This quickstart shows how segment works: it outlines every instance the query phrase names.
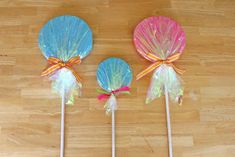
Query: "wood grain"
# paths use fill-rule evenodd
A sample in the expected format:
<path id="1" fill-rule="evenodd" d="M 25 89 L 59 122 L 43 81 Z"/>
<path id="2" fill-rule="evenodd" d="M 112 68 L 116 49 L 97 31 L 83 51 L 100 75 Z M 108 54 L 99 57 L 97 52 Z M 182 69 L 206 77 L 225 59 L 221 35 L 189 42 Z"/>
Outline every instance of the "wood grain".
<path id="1" fill-rule="evenodd" d="M 75 106 L 67 106 L 66 119 L 66 157 L 111 157 L 111 117 L 106 116 L 103 109 L 103 103 L 98 102 L 96 98 L 96 88 L 98 88 L 95 75 L 97 66 L 102 60 L 112 56 L 124 58 L 131 66 L 135 75 L 146 66 L 150 64 L 137 54 L 133 45 L 132 38 L 133 30 L 139 21 L 149 16 L 156 15 L 168 16 L 179 22 L 184 28 L 187 38 L 187 46 L 185 52 L 177 65 L 188 70 L 182 77 L 185 82 L 185 93 L 183 106 L 171 105 L 174 152 L 174 157 L 235 157 L 235 85 L 234 81 L 235 73 L 235 1 L 230 0 L 90 0 L 0 0 L 0 157 L 59 157 L 60 113 L 60 98 L 51 92 L 50 82 L 41 78 L 39 73 L 46 67 L 46 61 L 39 49 L 37 43 L 38 33 L 41 27 L 50 19 L 59 15 L 69 14 L 78 16 L 86 20 L 93 30 L 94 36 L 94 47 L 90 56 L 85 59 L 82 64 L 76 67 L 84 81 L 83 97 L 76 99 Z M 131 96 L 120 96 L 118 100 L 119 106 L 117 113 L 117 157 L 167 157 L 167 139 L 165 121 L 164 97 L 160 98 L 149 105 L 144 104 L 145 95 L 150 80 L 150 75 L 137 82 L 133 80 Z"/>

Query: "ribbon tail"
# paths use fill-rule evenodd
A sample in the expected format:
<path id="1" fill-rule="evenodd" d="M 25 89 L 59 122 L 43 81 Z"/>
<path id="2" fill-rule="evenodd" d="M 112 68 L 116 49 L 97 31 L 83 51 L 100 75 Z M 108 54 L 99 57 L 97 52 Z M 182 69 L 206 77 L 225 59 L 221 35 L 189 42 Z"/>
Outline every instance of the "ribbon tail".
<path id="1" fill-rule="evenodd" d="M 114 91 L 114 93 L 116 93 L 121 92 L 121 93 L 125 92 L 129 92 L 130 91 L 130 87 L 126 86 L 124 86 Z"/>
<path id="2" fill-rule="evenodd" d="M 99 100 L 103 100 L 109 98 L 110 95 L 108 94 L 101 94 L 96 98 Z"/>
<path id="3" fill-rule="evenodd" d="M 172 63 L 171 64 L 171 65 L 176 72 L 181 75 L 186 71 L 184 70 L 179 68 Z"/>
<path id="4" fill-rule="evenodd" d="M 81 62 L 81 60 L 79 56 L 75 56 L 77 57 L 73 57 L 69 59 L 68 63 L 72 64 L 70 65 L 76 64 L 80 64 Z"/>
<path id="5" fill-rule="evenodd" d="M 136 79 L 138 80 L 152 71 L 157 68 L 161 65 L 161 62 L 157 62 L 159 61 L 156 62 L 152 64 L 144 70 L 137 75 Z"/>
<path id="6" fill-rule="evenodd" d="M 51 64 L 56 64 L 62 61 L 58 58 L 54 57 L 49 57 L 48 59 L 48 63 Z"/>
<path id="7" fill-rule="evenodd" d="M 50 66 L 44 70 L 41 74 L 41 76 L 47 76 L 53 74 L 53 73 L 61 68 L 58 64 L 57 64 Z"/>
<path id="8" fill-rule="evenodd" d="M 173 62 L 179 59 L 181 55 L 182 54 L 178 52 L 172 55 L 167 57 L 167 59 L 169 62 Z"/>

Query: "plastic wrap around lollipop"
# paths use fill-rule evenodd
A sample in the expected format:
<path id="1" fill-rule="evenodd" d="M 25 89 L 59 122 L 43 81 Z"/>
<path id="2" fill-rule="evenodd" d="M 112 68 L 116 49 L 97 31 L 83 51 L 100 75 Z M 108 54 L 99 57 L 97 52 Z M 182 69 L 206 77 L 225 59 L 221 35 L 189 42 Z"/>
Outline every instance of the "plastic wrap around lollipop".
<path id="1" fill-rule="evenodd" d="M 39 34 L 39 46 L 44 55 L 48 61 L 49 65 L 43 72 L 41 76 L 49 76 L 50 80 L 52 80 L 52 86 L 54 90 L 62 96 L 63 94 L 67 103 L 73 103 L 73 95 L 77 95 L 81 93 L 80 92 L 82 86 L 80 77 L 73 67 L 76 64 L 80 64 L 83 58 L 87 56 L 90 52 L 92 48 L 92 33 L 89 27 L 86 22 L 79 18 L 74 16 L 67 15 L 61 16 L 54 18 L 44 25 Z"/>
<path id="2" fill-rule="evenodd" d="M 165 86 L 166 86 L 171 99 L 181 104 L 182 100 L 183 91 L 182 82 L 178 74 L 182 74 L 184 71 L 176 67 L 174 63 L 179 58 L 183 51 L 185 47 L 185 34 L 179 24 L 167 17 L 160 16 L 158 17 L 150 17 L 145 19 L 138 24 L 134 32 L 134 43 L 137 50 L 143 57 L 152 62 L 150 66 L 137 75 L 137 79 L 139 79 L 147 74 L 152 71 L 154 71 L 151 82 L 150 86 L 147 93 L 146 104 L 158 97 L 160 97 L 163 92 Z"/>
<path id="3" fill-rule="evenodd" d="M 108 114 L 112 109 L 116 110 L 117 108 L 116 95 L 123 93 L 125 94 L 129 93 L 129 86 L 132 80 L 132 72 L 129 66 L 124 60 L 117 58 L 109 58 L 99 64 L 97 72 L 97 79 L 98 83 L 103 90 L 99 90 L 97 91 L 101 93 L 98 97 L 99 100 L 108 99 L 105 105 L 106 111 Z"/>

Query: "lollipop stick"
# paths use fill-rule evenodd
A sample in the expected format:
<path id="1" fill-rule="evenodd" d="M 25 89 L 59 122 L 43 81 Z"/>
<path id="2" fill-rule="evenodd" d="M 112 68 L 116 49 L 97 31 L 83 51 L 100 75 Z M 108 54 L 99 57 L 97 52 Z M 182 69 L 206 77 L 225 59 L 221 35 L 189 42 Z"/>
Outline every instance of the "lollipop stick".
<path id="1" fill-rule="evenodd" d="M 112 112 L 112 157 L 115 157 L 115 110 L 113 107 Z"/>
<path id="2" fill-rule="evenodd" d="M 65 98 L 64 89 L 62 95 L 61 111 L 61 136 L 60 141 L 61 139 L 60 144 L 60 157 L 64 157 L 64 128 L 65 114 Z"/>
<path id="3" fill-rule="evenodd" d="M 167 119 L 167 123 L 168 139 L 168 144 L 169 150 L 168 148 L 169 153 L 169 157 L 173 157 L 172 142 L 171 127 L 170 117 L 169 104 L 169 99 L 168 92 L 166 84 L 164 87 L 165 89 L 165 93 L 166 109 L 166 115 L 167 113 L 166 117 Z"/>

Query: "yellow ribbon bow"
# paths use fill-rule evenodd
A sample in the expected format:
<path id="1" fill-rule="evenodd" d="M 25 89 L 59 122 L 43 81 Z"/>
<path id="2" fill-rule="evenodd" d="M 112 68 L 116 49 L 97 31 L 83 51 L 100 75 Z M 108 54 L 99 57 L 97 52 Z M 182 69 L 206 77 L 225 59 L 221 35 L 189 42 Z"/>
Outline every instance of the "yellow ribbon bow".
<path id="1" fill-rule="evenodd" d="M 169 65 L 169 66 L 173 67 L 173 68 L 177 73 L 182 74 L 185 70 L 180 69 L 176 67 L 173 63 L 175 61 L 180 58 L 181 53 L 176 53 L 172 55 L 167 57 L 165 60 L 151 53 L 147 54 L 148 57 L 149 58 L 155 62 L 152 64 L 144 70 L 137 75 L 137 80 L 141 78 L 152 71 L 160 66 L 160 65 L 165 64 Z"/>
<path id="2" fill-rule="evenodd" d="M 74 57 L 70 59 L 66 62 L 64 62 L 59 59 L 55 57 L 49 57 L 48 59 L 49 67 L 48 67 L 42 72 L 41 76 L 46 76 L 50 75 L 54 73 L 58 70 L 62 68 L 66 68 L 70 70 L 73 74 L 78 82 L 81 82 L 81 79 L 77 72 L 76 72 L 72 66 L 76 64 L 80 64 L 81 62 L 81 60 L 79 56 L 75 56 L 77 57 Z"/>

